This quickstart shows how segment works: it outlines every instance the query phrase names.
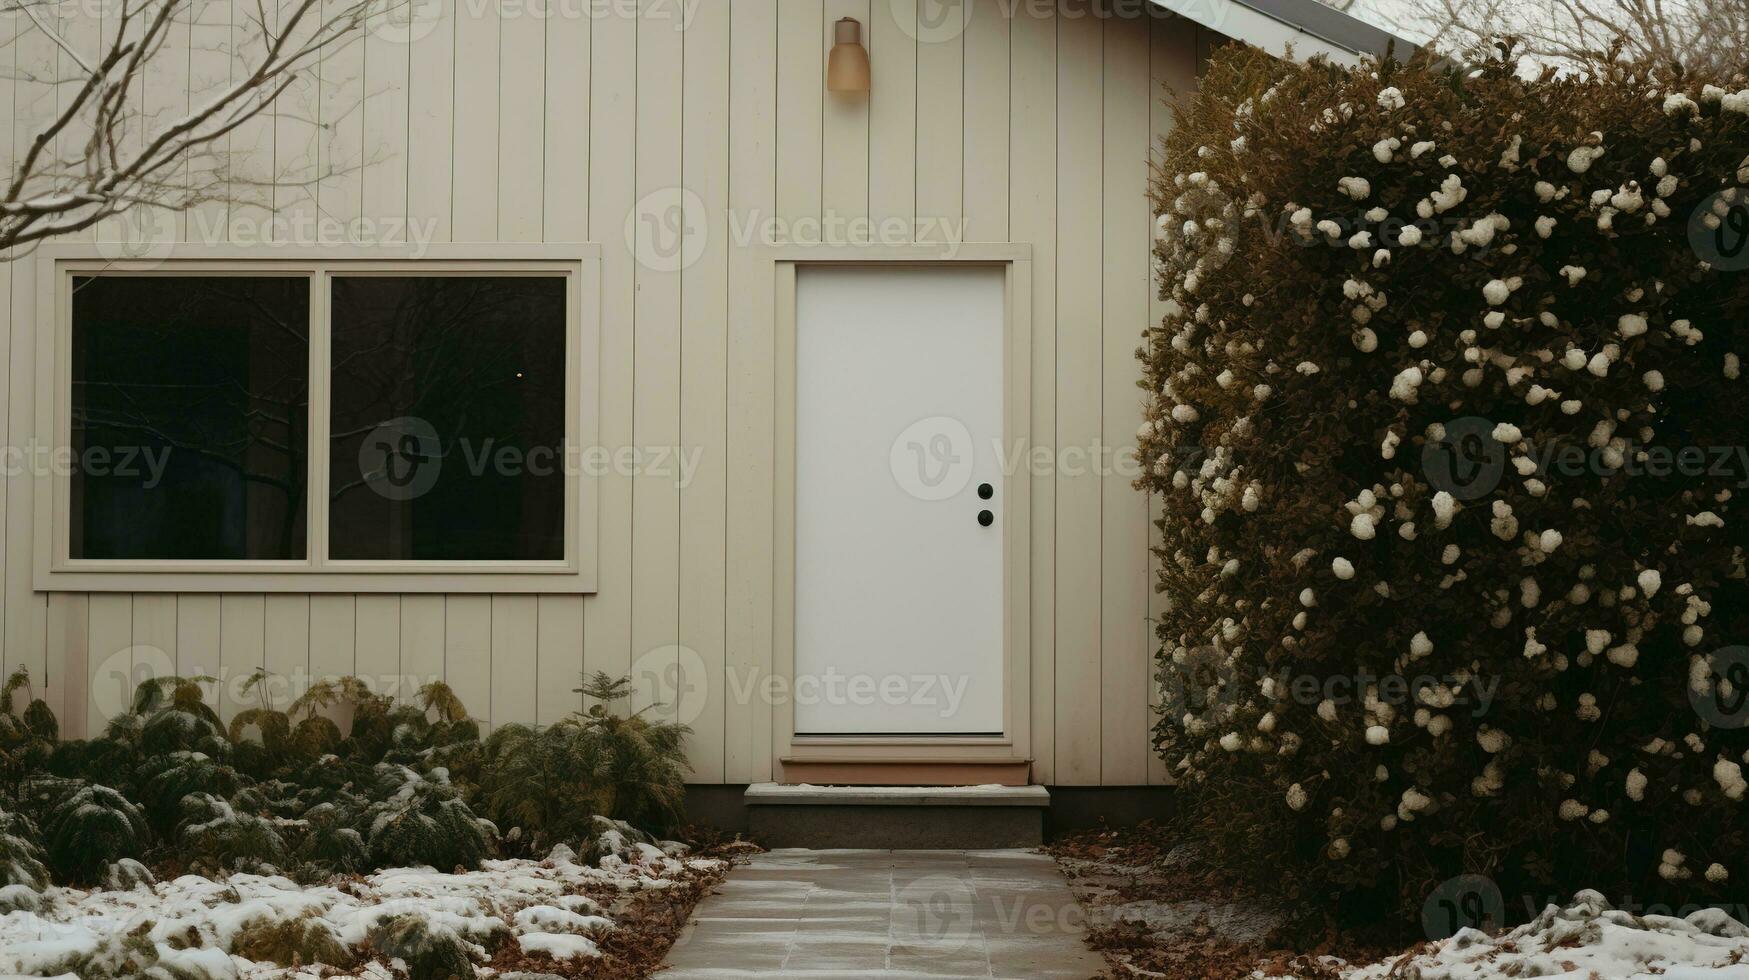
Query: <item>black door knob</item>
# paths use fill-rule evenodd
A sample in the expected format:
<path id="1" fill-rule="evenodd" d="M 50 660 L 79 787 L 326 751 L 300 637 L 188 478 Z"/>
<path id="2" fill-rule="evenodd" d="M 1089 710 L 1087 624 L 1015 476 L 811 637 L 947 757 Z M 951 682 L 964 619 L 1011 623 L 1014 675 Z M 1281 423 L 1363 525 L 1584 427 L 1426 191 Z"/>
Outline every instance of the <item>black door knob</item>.
<path id="1" fill-rule="evenodd" d="M 994 520 L 994 514 L 989 510 L 981 510 L 978 515 L 978 521 L 981 526 L 988 527 L 992 525 Z"/>
<path id="2" fill-rule="evenodd" d="M 977 489 L 977 493 L 980 499 L 988 500 L 993 497 L 994 490 L 992 485 L 988 483 L 981 483 Z"/>

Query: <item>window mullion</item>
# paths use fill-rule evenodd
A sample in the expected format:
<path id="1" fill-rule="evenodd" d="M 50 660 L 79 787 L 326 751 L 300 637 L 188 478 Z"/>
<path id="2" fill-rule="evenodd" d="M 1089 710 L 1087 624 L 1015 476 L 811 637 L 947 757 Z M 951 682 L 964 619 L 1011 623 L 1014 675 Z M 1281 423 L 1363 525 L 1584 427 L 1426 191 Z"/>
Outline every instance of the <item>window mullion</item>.
<path id="1" fill-rule="evenodd" d="M 330 413 L 331 405 L 331 315 L 332 273 L 328 267 L 317 267 L 311 277 L 310 318 L 310 365 L 309 434 L 307 538 L 310 543 L 310 562 L 317 568 L 326 567 L 329 554 Z"/>

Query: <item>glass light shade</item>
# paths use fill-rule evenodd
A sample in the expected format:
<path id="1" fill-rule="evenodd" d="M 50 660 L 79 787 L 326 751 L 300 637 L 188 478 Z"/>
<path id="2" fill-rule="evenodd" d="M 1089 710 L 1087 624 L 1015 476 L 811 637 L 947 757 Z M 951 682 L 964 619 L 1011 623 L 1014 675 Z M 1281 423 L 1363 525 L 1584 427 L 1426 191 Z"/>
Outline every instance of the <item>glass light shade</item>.
<path id="1" fill-rule="evenodd" d="M 859 22 L 852 18 L 843 18 L 836 22 L 834 30 L 834 45 L 829 54 L 827 70 L 827 89 L 833 92 L 867 92 L 870 87 L 870 66 L 868 54 L 860 40 L 861 27 Z"/>

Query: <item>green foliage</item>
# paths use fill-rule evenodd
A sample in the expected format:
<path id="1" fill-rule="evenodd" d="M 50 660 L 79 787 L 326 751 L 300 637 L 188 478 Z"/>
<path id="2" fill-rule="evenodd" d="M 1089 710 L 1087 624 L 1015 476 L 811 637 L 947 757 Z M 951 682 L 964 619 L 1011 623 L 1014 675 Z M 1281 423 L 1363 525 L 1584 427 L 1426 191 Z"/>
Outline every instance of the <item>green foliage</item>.
<path id="1" fill-rule="evenodd" d="M 240 812 L 227 801 L 207 793 L 195 793 L 182 800 L 183 823 L 179 831 L 179 840 L 184 854 L 189 856 L 193 867 L 214 872 L 231 871 L 259 872 L 276 870 L 286 863 L 287 847 L 271 820 L 256 814 Z"/>
<path id="2" fill-rule="evenodd" d="M 410 980 L 470 980 L 475 976 L 474 961 L 480 954 L 479 949 L 448 927 L 413 913 L 384 919 L 370 931 L 370 941 L 374 949 L 382 955 L 400 960 L 406 964 Z"/>
<path id="3" fill-rule="evenodd" d="M 72 883 L 93 882 L 109 864 L 124 858 L 138 858 L 144 855 L 152 837 L 144 812 L 114 789 L 97 783 L 79 788 L 56 806 L 45 825 L 49 862 L 57 878 Z"/>
<path id="4" fill-rule="evenodd" d="M 586 688 L 602 703 L 555 726 L 505 726 L 485 742 L 454 691 L 439 682 L 422 687 L 415 704 L 398 704 L 349 677 L 318 684 L 283 712 L 274 705 L 268 673 L 259 670 L 244 686 L 258 701 L 224 726 L 202 694 L 206 678 L 160 678 L 140 685 L 129 711 L 111 721 L 100 738 L 42 746 L 37 765 L 0 774 L 0 788 L 25 828 L 33 821 L 46 829 L 46 866 L 67 883 L 101 882 L 108 870 L 128 871 L 162 859 L 202 873 L 279 870 L 307 880 L 403 865 L 472 869 L 501 847 L 497 827 L 480 812 L 513 826 L 515 848 L 542 851 L 561 841 L 583 848 L 598 834 L 597 814 L 663 830 L 678 825 L 683 792 L 685 727 L 613 714 L 606 703 L 624 700 L 626 683 L 597 675 Z M 29 834 L 0 835 L 0 856 L 31 881 Z M 28 675 L 19 672 L 0 698 L 28 689 Z M 53 731 L 49 728 L 14 725 L 14 731 Z M 267 944 L 296 937 L 264 937 Z"/>
<path id="5" fill-rule="evenodd" d="M 22 885 L 33 891 L 40 891 L 49 885 L 49 875 L 44 862 L 44 854 L 39 844 L 40 834 L 33 822 L 23 814 L 0 811 L 0 887 Z"/>
<path id="6" fill-rule="evenodd" d="M 362 802 L 348 794 L 348 798 L 341 803 L 326 802 L 318 804 L 304 813 L 308 828 L 298 846 L 295 858 L 304 867 L 316 869 L 321 873 L 352 874 L 365 872 L 371 868 L 370 851 L 363 834 L 349 819 L 349 815 L 362 816 L 365 808 Z"/>
<path id="7" fill-rule="evenodd" d="M 685 740 L 691 729 L 678 723 L 646 720 L 640 711 L 629 716 L 616 715 L 608 706 L 623 701 L 628 695 L 629 678 L 616 679 L 596 671 L 578 691 L 595 702 L 579 719 L 589 748 L 589 755 L 595 760 L 594 775 L 595 812 L 659 832 L 668 832 L 681 824 L 685 797 L 685 775 L 692 770 L 685 756 Z"/>
<path id="8" fill-rule="evenodd" d="M 196 794 L 205 794 L 229 799 L 241 789 L 240 777 L 235 770 L 217 763 L 202 754 L 190 752 L 177 752 L 169 755 L 150 759 L 142 765 L 139 777 L 141 784 L 139 798 L 152 830 L 160 837 L 170 837 L 183 817 L 182 800 Z"/>
<path id="9" fill-rule="evenodd" d="M 483 812 L 500 826 L 521 831 L 519 838 L 535 854 L 544 854 L 557 842 L 575 843 L 587 839 L 592 828 L 591 819 L 599 802 L 596 784 L 601 762 L 598 743 L 582 725 L 567 722 L 545 727 L 507 725 L 495 730 L 484 745 L 479 801 Z"/>
<path id="10" fill-rule="evenodd" d="M 1678 78 L 1631 64 L 1526 79 L 1511 59 L 1450 71 L 1421 64 L 1291 65 L 1235 45 L 1214 58 L 1196 99 L 1181 106 L 1152 187 L 1166 318 L 1147 335 L 1142 486 L 1159 497 L 1160 677 L 1165 708 L 1155 742 L 1180 783 L 1178 810 L 1219 864 L 1320 911 L 1334 898 L 1363 914 L 1386 906 L 1414 916 L 1439 881 L 1464 872 L 1491 876 L 1507 896 L 1563 895 L 1588 886 L 1637 903 L 1718 900 L 1749 872 L 1749 826 L 1732 780 L 1749 750 L 1749 729 L 1716 724 L 1707 709 L 1731 663 L 1713 656 L 1749 639 L 1740 467 L 1715 468 L 1717 446 L 1741 451 L 1749 410 L 1739 378 L 1749 274 L 1711 269 L 1689 238 L 1724 192 L 1744 200 L 1749 133 L 1739 79 Z M 1686 856 L 1686 869 L 1658 871 L 1666 848 Z"/>
<path id="11" fill-rule="evenodd" d="M 446 772 L 440 768 L 423 775 L 405 766 L 379 765 L 373 801 L 364 810 L 361 830 L 371 861 L 378 866 L 430 866 L 443 871 L 475 868 L 491 851 L 497 834 L 492 824 L 477 817 L 449 781 Z"/>

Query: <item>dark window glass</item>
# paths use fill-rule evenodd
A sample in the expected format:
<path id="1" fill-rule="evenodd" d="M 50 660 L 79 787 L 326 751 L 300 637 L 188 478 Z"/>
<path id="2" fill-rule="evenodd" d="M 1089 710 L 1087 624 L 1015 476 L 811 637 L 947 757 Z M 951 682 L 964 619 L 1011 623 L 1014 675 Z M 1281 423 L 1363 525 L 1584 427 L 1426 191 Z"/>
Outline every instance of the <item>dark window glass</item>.
<path id="1" fill-rule="evenodd" d="M 338 560 L 560 560 L 564 558 L 566 321 L 565 280 L 558 277 L 354 276 L 333 279 L 330 552 Z"/>
<path id="2" fill-rule="evenodd" d="M 76 277 L 73 283 L 70 556 L 91 559 L 297 559 L 306 556 L 306 508 L 309 287 L 307 278 L 271 277 Z"/>

